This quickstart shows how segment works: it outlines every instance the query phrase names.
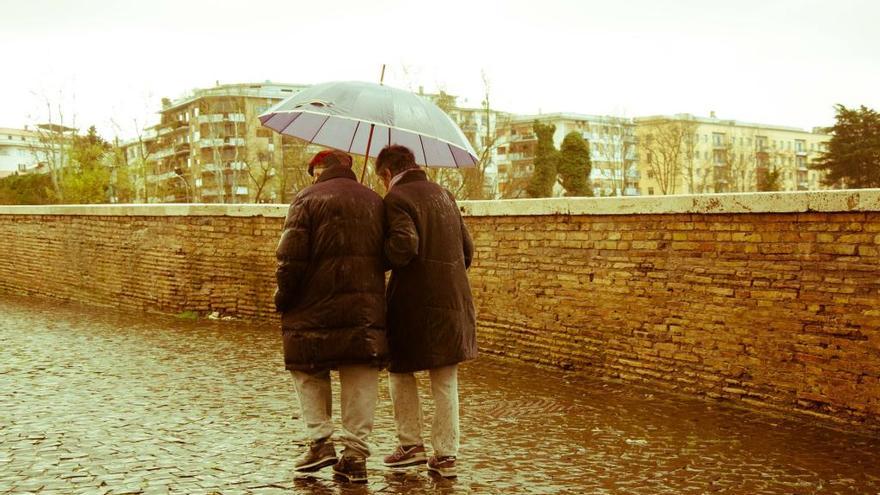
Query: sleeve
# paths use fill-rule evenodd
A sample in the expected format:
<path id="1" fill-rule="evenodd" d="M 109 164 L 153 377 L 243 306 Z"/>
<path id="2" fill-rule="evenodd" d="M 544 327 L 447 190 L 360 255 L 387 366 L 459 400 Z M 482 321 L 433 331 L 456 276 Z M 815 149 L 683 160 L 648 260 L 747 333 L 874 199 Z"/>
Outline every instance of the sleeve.
<path id="1" fill-rule="evenodd" d="M 412 216 L 403 203 L 392 199 L 385 202 L 386 221 L 387 229 L 384 247 L 385 257 L 391 268 L 402 268 L 409 264 L 411 260 L 418 255 L 419 243 L 419 236 Z"/>
<path id="2" fill-rule="evenodd" d="M 301 282 L 309 262 L 310 244 L 310 223 L 307 211 L 303 202 L 298 197 L 291 206 L 286 217 L 283 230 L 276 251 L 277 264 L 276 269 L 276 275 L 277 287 L 274 298 L 276 311 L 282 312 L 292 306 L 298 296 Z"/>
<path id="3" fill-rule="evenodd" d="M 462 216 L 460 210 L 457 206 L 454 195 L 450 191 L 446 190 L 446 194 L 455 206 L 459 218 L 462 241 L 462 245 L 464 261 L 466 269 L 470 267 L 473 259 L 474 247 L 473 242 Z"/>
<path id="4" fill-rule="evenodd" d="M 466 269 L 470 267 L 473 259 L 474 249 L 474 245 L 466 225 L 459 211 L 459 218 L 461 226 L 462 239 L 464 260 Z"/>

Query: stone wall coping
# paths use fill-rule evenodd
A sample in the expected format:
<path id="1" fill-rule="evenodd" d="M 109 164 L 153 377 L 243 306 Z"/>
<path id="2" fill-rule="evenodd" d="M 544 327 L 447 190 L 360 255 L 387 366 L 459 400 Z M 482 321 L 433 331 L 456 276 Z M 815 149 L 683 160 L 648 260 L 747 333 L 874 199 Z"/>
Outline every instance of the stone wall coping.
<path id="1" fill-rule="evenodd" d="M 747 193 L 591 198 L 559 198 L 471 201 L 460 201 L 459 205 L 464 215 L 477 217 L 492 216 L 583 215 L 705 214 L 835 212 L 880 212 L 880 189 Z M 215 216 L 284 218 L 289 205 L 277 204 L 110 204 L 104 205 L 70 205 L 0 206 L 0 215 L 141 216 Z"/>

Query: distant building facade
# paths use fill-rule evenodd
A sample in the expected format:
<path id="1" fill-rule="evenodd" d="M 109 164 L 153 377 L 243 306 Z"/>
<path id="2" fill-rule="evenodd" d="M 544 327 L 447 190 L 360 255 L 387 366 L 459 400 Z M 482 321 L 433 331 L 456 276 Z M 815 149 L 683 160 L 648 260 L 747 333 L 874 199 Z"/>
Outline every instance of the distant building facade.
<path id="1" fill-rule="evenodd" d="M 742 192 L 773 190 L 788 191 L 825 189 L 822 184 L 823 172 L 809 169 L 809 165 L 824 151 L 831 136 L 816 131 L 812 132 L 792 127 L 751 123 L 708 117 L 698 117 L 688 114 L 678 114 L 670 116 L 661 115 L 636 118 L 635 125 L 638 142 L 638 162 L 642 195 Z"/>
<path id="2" fill-rule="evenodd" d="M 261 126 L 257 117 L 273 105 L 307 87 L 303 85 L 280 84 L 267 82 L 254 84 L 229 84 L 195 90 L 188 96 L 172 101 L 164 100 L 159 124 L 147 130 L 143 135 L 123 145 L 125 155 L 139 191 L 139 196 L 149 202 L 193 202 L 216 203 L 278 202 L 283 200 L 277 188 L 266 188 L 267 183 L 285 166 L 283 155 L 287 145 L 294 145 L 293 139 Z"/>
<path id="3" fill-rule="evenodd" d="M 437 104 L 459 126 L 481 160 L 482 186 L 468 190 L 486 199 L 527 197 L 526 188 L 533 172 L 537 139 L 532 128 L 535 121 L 555 125 L 554 144 L 559 150 L 566 135 L 575 131 L 588 143 L 591 159 L 590 185 L 594 196 L 623 196 L 700 193 L 822 189 L 822 173 L 808 168 L 824 149 L 831 136 L 795 128 L 681 114 L 630 118 L 572 113 L 521 115 L 480 107 L 459 106 L 457 97 L 442 92 L 425 94 L 420 87 L 419 94 Z M 266 82 L 255 84 L 228 84 L 197 90 L 175 101 L 163 100 L 160 123 L 122 146 L 139 201 L 224 203 L 287 202 L 285 183 L 266 187 L 276 174 L 305 174 L 302 163 L 314 149 L 294 138 L 281 135 L 261 126 L 257 117 L 274 104 L 309 86 Z M 16 144 L 18 151 L 0 155 L 0 174 L 20 167 L 23 146 Z M 0 130 L 0 151 L 5 141 L 16 143 L 22 136 Z M 440 182 L 453 185 L 459 176 L 450 172 Z M 557 183 L 553 195 L 563 195 L 566 191 Z"/>
<path id="4" fill-rule="evenodd" d="M 636 162 L 638 157 L 633 121 L 627 118 L 569 113 L 554 113 L 533 115 L 513 115 L 508 124 L 501 132 L 503 136 L 497 152 L 497 188 L 500 197 L 509 198 L 526 197 L 525 189 L 533 171 L 537 137 L 533 131 L 534 121 L 555 125 L 554 146 L 559 150 L 566 135 L 572 132 L 578 133 L 589 144 L 591 157 L 591 170 L 589 179 L 594 196 L 639 195 L 639 176 Z M 553 192 L 561 196 L 565 191 L 558 185 Z"/>
<path id="5" fill-rule="evenodd" d="M 443 92 L 437 93 L 425 93 L 420 86 L 418 94 L 428 99 L 444 110 L 462 131 L 464 135 L 475 151 L 480 162 L 477 166 L 481 168 L 483 175 L 482 199 L 493 199 L 499 197 L 498 186 L 498 149 L 502 141 L 503 135 L 510 123 L 511 114 L 501 111 L 486 107 L 483 101 L 483 107 L 473 107 L 459 104 L 458 97 Z"/>
<path id="6" fill-rule="evenodd" d="M 39 150 L 44 147 L 38 132 L 28 129 L 0 128 L 0 178 L 19 173 L 28 173 L 40 168 L 41 157 Z"/>

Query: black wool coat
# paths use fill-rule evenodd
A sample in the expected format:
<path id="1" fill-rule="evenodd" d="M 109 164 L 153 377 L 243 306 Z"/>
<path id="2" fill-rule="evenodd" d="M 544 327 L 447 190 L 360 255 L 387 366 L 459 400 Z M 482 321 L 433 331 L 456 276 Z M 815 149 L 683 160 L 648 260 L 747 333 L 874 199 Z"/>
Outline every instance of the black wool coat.
<path id="1" fill-rule="evenodd" d="M 315 184 L 304 189 L 297 195 L 289 209 L 276 251 L 277 262 L 276 277 L 278 286 L 275 296 L 276 309 L 281 313 L 285 365 L 288 370 L 316 371 L 351 364 L 365 364 L 380 367 L 387 364 L 388 352 L 386 335 L 384 262 L 383 258 L 384 224 L 383 202 L 380 196 L 358 182 L 354 173 L 347 167 L 332 167 L 324 171 Z"/>
<path id="2" fill-rule="evenodd" d="M 392 270 L 387 292 L 388 339 L 391 356 L 389 372 L 409 372 L 430 369 L 454 364 L 477 357 L 475 314 L 471 291 L 466 271 L 473 257 L 473 245 L 452 194 L 427 178 L 424 170 L 411 170 L 401 177 L 384 198 L 387 231 L 384 251 Z"/>

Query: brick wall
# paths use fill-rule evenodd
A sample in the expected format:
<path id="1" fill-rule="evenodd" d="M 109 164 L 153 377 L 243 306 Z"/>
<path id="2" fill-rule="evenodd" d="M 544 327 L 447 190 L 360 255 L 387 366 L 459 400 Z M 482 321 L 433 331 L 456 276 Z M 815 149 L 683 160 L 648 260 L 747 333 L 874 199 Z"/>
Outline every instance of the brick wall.
<path id="1" fill-rule="evenodd" d="M 463 208 L 478 250 L 471 277 L 478 312 L 480 345 L 486 351 L 523 360 L 790 412 L 794 411 L 880 428 L 880 191 L 615 199 L 566 199 L 463 203 Z M 109 206 L 101 207 L 0 207 L 0 292 L 28 293 L 101 305 L 170 313 L 188 311 L 217 312 L 247 318 L 271 319 L 275 244 L 286 206 Z"/>

